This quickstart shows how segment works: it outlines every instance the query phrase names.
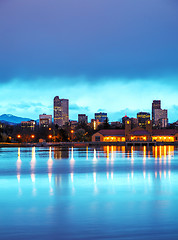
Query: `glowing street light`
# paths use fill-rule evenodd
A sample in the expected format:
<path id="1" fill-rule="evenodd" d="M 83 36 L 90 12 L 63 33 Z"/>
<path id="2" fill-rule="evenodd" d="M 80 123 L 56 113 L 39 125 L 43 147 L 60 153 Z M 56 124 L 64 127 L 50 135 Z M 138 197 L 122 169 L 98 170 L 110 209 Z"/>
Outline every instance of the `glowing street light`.
<path id="1" fill-rule="evenodd" d="M 31 135 L 31 138 L 34 139 L 36 137 L 33 135 Z"/>
<path id="2" fill-rule="evenodd" d="M 17 135 L 17 138 L 21 138 L 21 135 Z"/>
<path id="3" fill-rule="evenodd" d="M 49 137 L 50 140 L 52 137 L 52 135 L 47 136 Z"/>

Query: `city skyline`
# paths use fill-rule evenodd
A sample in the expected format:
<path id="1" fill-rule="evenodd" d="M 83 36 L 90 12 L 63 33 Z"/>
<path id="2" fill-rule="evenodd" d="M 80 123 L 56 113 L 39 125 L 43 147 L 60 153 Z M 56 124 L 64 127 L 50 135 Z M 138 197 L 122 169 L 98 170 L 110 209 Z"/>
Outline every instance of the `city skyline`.
<path id="1" fill-rule="evenodd" d="M 117 0 L 110 2 L 103 0 L 96 1 L 92 0 L 84 2 L 80 0 L 72 1 L 60 1 L 54 0 L 50 2 L 46 0 L 30 1 L 16 0 L 12 1 L 0 1 L 0 49 L 1 53 L 0 60 L 1 103 L 0 114 L 7 113 L 36 119 L 39 114 L 45 112 L 52 115 L 51 99 L 57 95 L 70 99 L 70 119 L 76 119 L 78 112 L 83 113 L 88 112 L 91 119 L 93 113 L 101 110 L 108 113 L 111 121 L 117 120 L 118 112 L 122 111 L 120 118 L 126 113 L 133 116 L 140 111 L 151 111 L 150 103 L 154 99 L 161 99 L 164 104 L 164 108 L 169 110 L 169 118 L 171 122 L 176 121 L 178 114 L 178 88 L 177 84 L 178 74 L 177 64 L 178 60 L 177 48 L 178 36 L 177 17 L 178 13 L 177 0 L 165 1 Z"/>
<path id="2" fill-rule="evenodd" d="M 109 115 L 107 111 L 107 113 L 104 113 L 104 110 L 100 108 L 98 111 L 90 113 L 88 110 L 84 110 L 83 112 L 76 112 L 76 116 L 74 118 L 70 118 L 70 113 L 68 117 L 68 112 L 70 109 L 69 99 L 59 99 L 59 97 L 57 96 L 53 98 L 53 100 L 52 113 L 46 112 L 40 112 L 37 118 L 33 118 L 27 117 L 27 118 L 35 120 L 38 120 L 41 113 L 42 114 L 49 115 L 49 114 L 52 116 L 54 124 L 55 123 L 57 123 L 58 119 L 56 122 L 55 117 L 55 113 L 54 109 L 57 107 L 54 107 L 54 101 L 57 97 L 57 99 L 61 105 L 60 101 L 61 102 L 63 101 L 67 102 L 67 107 L 65 111 L 67 111 L 67 118 L 61 115 L 62 113 L 60 115 L 60 119 L 65 118 L 64 122 L 70 120 L 75 120 L 75 122 L 78 118 L 78 115 L 86 115 L 87 119 L 88 119 L 89 116 L 89 121 L 96 118 L 96 114 L 106 114 L 107 117 L 110 123 L 111 122 L 118 121 L 122 122 L 122 118 L 125 116 L 127 116 L 130 118 L 137 118 L 139 113 L 147 113 L 143 111 L 136 111 L 130 112 L 129 110 L 129 113 L 127 112 L 128 108 L 123 111 L 124 110 L 121 110 L 115 113 L 115 119 L 110 118 L 110 112 Z M 176 120 L 174 121 L 170 121 L 169 118 L 169 109 L 161 109 L 162 112 L 166 111 L 166 116 L 168 116 L 168 123 L 172 123 L 178 121 Z M 153 117 L 153 102 L 162 102 L 162 100 L 153 100 L 152 103 L 152 107 L 151 111 L 147 111 L 148 114 Z M 57 124 L 60 126 L 64 125 L 62 122 Z M 24 116 L 17 116 L 25 118 L 26 116 L 22 115 Z M 59 111 L 63 111 L 61 107 L 60 106 L 61 110 Z M 78 111 L 78 108 L 76 108 L 76 111 Z M 6 115 L 10 115 L 12 114 L 8 114 Z M 5 113 L 1 114 L 2 115 Z M 112 112 L 111 115 L 112 117 Z M 107 115 L 108 114 L 108 117 Z M 57 115 L 56 116 L 57 118 Z"/>

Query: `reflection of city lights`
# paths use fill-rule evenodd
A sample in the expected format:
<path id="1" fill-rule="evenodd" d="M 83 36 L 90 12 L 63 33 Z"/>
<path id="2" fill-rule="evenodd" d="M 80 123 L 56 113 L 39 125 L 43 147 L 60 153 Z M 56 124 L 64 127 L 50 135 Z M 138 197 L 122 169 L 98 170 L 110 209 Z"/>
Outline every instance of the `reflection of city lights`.
<path id="1" fill-rule="evenodd" d="M 93 172 L 93 178 L 95 184 L 96 182 L 96 172 Z"/>
<path id="2" fill-rule="evenodd" d="M 159 161 L 161 164 L 162 156 L 162 146 L 159 146 L 159 160 L 161 161 Z"/>
<path id="3" fill-rule="evenodd" d="M 157 178 L 157 171 L 155 171 L 155 178 Z"/>
<path id="4" fill-rule="evenodd" d="M 159 174 L 161 180 L 161 178 L 162 173 L 160 169 Z"/>
<path id="5" fill-rule="evenodd" d="M 134 149 L 132 145 L 131 150 L 131 163 L 133 166 L 134 160 Z"/>
<path id="6" fill-rule="evenodd" d="M 155 160 L 157 160 L 158 156 L 158 147 L 156 145 L 155 150 Z"/>
<path id="7" fill-rule="evenodd" d="M 170 179 L 171 173 L 170 169 L 168 172 L 169 179 Z"/>
<path id="8" fill-rule="evenodd" d="M 93 162 L 97 162 L 96 153 L 96 149 L 94 147 L 94 153 Z"/>
<path id="9" fill-rule="evenodd" d="M 134 173 L 132 170 L 131 175 L 132 180 L 133 179 Z"/>
<path id="10" fill-rule="evenodd" d="M 50 182 L 51 184 L 52 173 L 48 173 L 49 184 Z"/>
<path id="11" fill-rule="evenodd" d="M 112 145 L 111 147 L 111 161 L 113 161 L 114 160 L 113 147 Z"/>
<path id="12" fill-rule="evenodd" d="M 35 167 L 36 160 L 35 153 L 35 147 L 32 147 L 32 153 L 31 166 L 31 170 L 33 171 Z"/>
<path id="13" fill-rule="evenodd" d="M 48 176 L 50 187 L 50 193 L 54 192 L 53 191 L 52 187 L 51 186 L 52 172 L 52 164 L 53 166 L 52 154 L 51 147 L 49 147 L 49 158 L 47 163 L 48 165 Z"/>
<path id="14" fill-rule="evenodd" d="M 17 174 L 17 179 L 20 184 L 20 174 Z"/>
<path id="15" fill-rule="evenodd" d="M 143 163 L 145 166 L 146 162 L 146 146 L 144 146 L 143 149 Z"/>
<path id="16" fill-rule="evenodd" d="M 109 179 L 109 172 L 107 172 L 107 179 Z"/>
<path id="17" fill-rule="evenodd" d="M 166 178 L 166 170 L 164 170 L 164 178 Z"/>
<path id="18" fill-rule="evenodd" d="M 144 180 L 146 177 L 146 173 L 147 172 L 143 171 Z"/>
<path id="19" fill-rule="evenodd" d="M 72 146 L 71 151 L 71 157 L 70 161 L 73 162 L 74 160 L 74 151 Z"/>
<path id="20" fill-rule="evenodd" d="M 33 172 L 31 175 L 31 179 L 34 184 L 35 182 L 35 174 Z"/>
<path id="21" fill-rule="evenodd" d="M 86 158 L 88 161 L 88 145 L 86 148 Z"/>
<path id="22" fill-rule="evenodd" d="M 122 146 L 122 158 L 125 158 L 125 146 Z"/>
<path id="23" fill-rule="evenodd" d="M 107 146 L 107 160 L 109 160 L 109 146 Z"/>
<path id="24" fill-rule="evenodd" d="M 72 172 L 71 175 L 71 180 L 72 184 L 74 180 L 73 178 L 74 174 Z"/>
<path id="25" fill-rule="evenodd" d="M 167 156 L 166 146 L 164 146 L 164 165 L 166 165 L 166 154 Z"/>

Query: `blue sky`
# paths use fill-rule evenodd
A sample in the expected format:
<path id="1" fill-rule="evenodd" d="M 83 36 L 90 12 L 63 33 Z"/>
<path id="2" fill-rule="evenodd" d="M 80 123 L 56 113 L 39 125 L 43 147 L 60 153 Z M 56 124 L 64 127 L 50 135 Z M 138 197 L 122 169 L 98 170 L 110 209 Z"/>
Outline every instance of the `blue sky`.
<path id="1" fill-rule="evenodd" d="M 135 118 L 138 111 L 151 111 L 151 104 L 153 99 L 162 99 L 162 108 L 167 108 L 170 121 L 176 121 L 178 117 L 178 16 L 178 2 L 174 0 L 94 0 L 37 0 L 26 1 L 22 0 L 0 0 L 0 71 L 1 99 L 0 114 L 7 113 L 36 119 L 43 112 L 52 114 L 53 97 L 57 95 L 62 98 L 70 98 L 70 119 L 77 119 L 77 113 L 87 113 L 91 119 L 98 110 L 107 111 L 110 121 L 119 120 L 125 113 Z"/>

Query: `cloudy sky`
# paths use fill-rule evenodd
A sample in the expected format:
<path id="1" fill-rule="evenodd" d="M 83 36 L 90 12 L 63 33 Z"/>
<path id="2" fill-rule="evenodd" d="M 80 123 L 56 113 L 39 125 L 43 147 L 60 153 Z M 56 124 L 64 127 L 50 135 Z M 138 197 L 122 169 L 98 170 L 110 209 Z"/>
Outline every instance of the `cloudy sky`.
<path id="1" fill-rule="evenodd" d="M 153 99 L 162 99 L 162 108 L 168 108 L 170 121 L 176 121 L 178 117 L 178 0 L 172 0 L 40 0 L 0 0 L 0 96 L 1 100 L 0 109 L 0 114 L 7 113 L 37 119 L 39 114 L 43 113 L 52 114 L 53 102 L 53 97 L 57 95 L 61 98 L 69 98 L 70 104 L 70 119 L 77 119 L 77 113 L 87 113 L 91 119 L 95 111 L 107 111 L 110 121 L 119 120 L 125 113 L 131 117 L 135 117 L 138 111 L 151 111 L 151 104 Z"/>

